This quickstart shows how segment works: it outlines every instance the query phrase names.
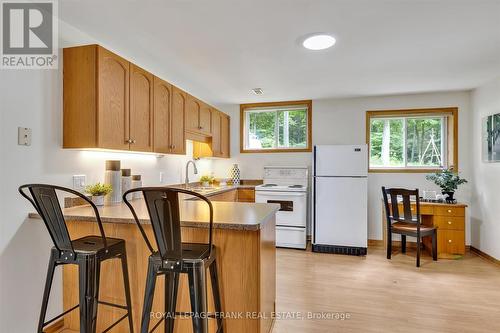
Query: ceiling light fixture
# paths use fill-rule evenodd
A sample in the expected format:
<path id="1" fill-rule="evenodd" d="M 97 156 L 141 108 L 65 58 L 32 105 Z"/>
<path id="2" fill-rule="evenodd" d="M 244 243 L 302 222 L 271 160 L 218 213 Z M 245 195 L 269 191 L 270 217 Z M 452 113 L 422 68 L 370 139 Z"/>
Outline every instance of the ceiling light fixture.
<path id="1" fill-rule="evenodd" d="M 325 34 L 316 34 L 311 36 L 310 36 L 305 39 L 302 44 L 306 49 L 313 50 L 322 50 L 327 49 L 331 47 L 336 43 L 336 39 L 333 36 Z"/>

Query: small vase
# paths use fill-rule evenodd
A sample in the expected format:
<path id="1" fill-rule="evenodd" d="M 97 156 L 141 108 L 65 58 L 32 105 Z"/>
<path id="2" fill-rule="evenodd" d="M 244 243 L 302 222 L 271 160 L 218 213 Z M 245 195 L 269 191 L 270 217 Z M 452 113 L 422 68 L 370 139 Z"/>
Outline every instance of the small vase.
<path id="1" fill-rule="evenodd" d="M 97 206 L 103 206 L 104 204 L 104 196 L 102 195 L 98 196 L 93 196 L 91 197 L 91 201 Z"/>
<path id="2" fill-rule="evenodd" d="M 209 187 L 210 186 L 209 182 L 202 182 L 202 186 L 205 187 Z"/>
<path id="3" fill-rule="evenodd" d="M 238 164 L 233 164 L 233 166 L 230 171 L 230 176 L 233 185 L 239 185 L 240 183 L 240 170 L 238 166 Z"/>
<path id="4" fill-rule="evenodd" d="M 448 202 L 453 202 L 454 200 L 454 192 L 452 191 L 443 191 L 442 194 L 446 194 L 447 195 L 446 200 Z"/>

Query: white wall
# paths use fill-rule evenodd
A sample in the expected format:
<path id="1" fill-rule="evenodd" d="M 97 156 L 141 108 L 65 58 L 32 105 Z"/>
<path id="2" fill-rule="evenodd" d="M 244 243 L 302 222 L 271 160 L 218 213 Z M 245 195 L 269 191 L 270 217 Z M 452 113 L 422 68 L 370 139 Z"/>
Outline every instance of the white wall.
<path id="1" fill-rule="evenodd" d="M 481 154 L 482 148 L 482 124 L 483 118 L 489 115 L 500 113 L 500 78 L 499 78 L 473 91 L 472 106 L 473 104 L 472 135 L 472 140 L 471 156 L 473 184 L 472 189 L 471 227 L 472 233 L 471 245 L 500 260 L 500 207 L 499 200 L 500 196 L 499 192 L 500 188 L 500 163 L 493 163 L 483 162 Z"/>
<path id="2" fill-rule="evenodd" d="M 122 167 L 131 167 L 134 174 L 142 174 L 144 185 L 159 185 L 159 171 L 165 172 L 164 184 L 183 182 L 185 162 L 192 157 L 192 145 L 188 145 L 188 156 L 168 155 L 159 159 L 152 155 L 136 154 L 122 154 L 62 150 L 62 63 L 58 70 L 0 70 L 0 146 L 1 204 L 0 219 L 0 331 L 5 332 L 27 333 L 35 331 L 37 323 L 51 242 L 43 223 L 38 220 L 30 220 L 26 218 L 28 211 L 34 210 L 17 192 L 17 187 L 22 184 L 32 182 L 45 182 L 71 187 L 73 174 L 87 174 L 87 182 L 103 181 L 105 159 L 122 159 Z M 60 28 L 60 47 L 96 42 L 91 38 L 62 22 Z M 52 304 L 48 317 L 61 311 L 61 275 L 57 274 L 52 293 Z M 33 143 L 29 147 L 17 145 L 17 126 L 29 127 L 33 129 Z M 211 171 L 211 160 L 205 160 L 198 163 L 200 174 Z M 191 171 L 191 180 L 198 180 L 194 176 Z M 147 64 L 138 63 L 147 68 Z M 127 53 L 120 53 L 126 58 Z"/>
<path id="3" fill-rule="evenodd" d="M 439 107 L 455 106 L 459 107 L 459 168 L 462 175 L 468 179 L 470 172 L 469 157 L 470 125 L 471 113 L 469 92 L 446 92 L 438 93 L 358 98 L 318 100 L 313 101 L 312 127 L 313 135 L 313 144 L 356 144 L 365 142 L 365 111 L 370 110 Z M 231 115 L 231 160 L 215 160 L 214 169 L 216 176 L 223 177 L 227 175 L 232 163 L 239 163 L 243 179 L 261 179 L 264 165 L 311 165 L 311 153 L 239 154 L 239 105 L 220 105 L 220 109 Z M 369 178 L 369 239 L 382 239 L 381 208 L 381 185 L 392 186 L 417 187 L 422 189 L 435 189 L 434 185 L 425 180 L 425 174 L 382 174 L 370 173 Z M 466 184 L 457 194 L 459 201 L 469 202 L 469 188 Z M 469 243 L 469 227 L 467 223 L 467 243 Z"/>

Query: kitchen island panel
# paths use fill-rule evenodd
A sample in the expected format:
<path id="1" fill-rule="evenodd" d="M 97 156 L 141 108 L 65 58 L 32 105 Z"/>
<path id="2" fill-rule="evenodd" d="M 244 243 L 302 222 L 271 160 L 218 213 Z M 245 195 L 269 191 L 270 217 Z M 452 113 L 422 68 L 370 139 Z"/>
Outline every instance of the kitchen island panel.
<path id="1" fill-rule="evenodd" d="M 213 242 L 217 248 L 217 258 L 223 310 L 227 315 L 240 316 L 243 318 L 225 318 L 225 332 L 270 332 L 273 323 L 272 314 L 275 308 L 276 282 L 276 265 L 274 241 L 275 237 L 275 219 L 272 215 L 268 221 L 263 222 L 259 230 L 213 229 Z M 126 240 L 132 299 L 133 315 L 135 330 L 139 332 L 149 251 L 136 225 L 127 223 L 103 223 L 107 237 L 121 238 Z M 99 300 L 125 305 L 120 260 L 111 260 L 102 264 Z M 67 309 L 78 303 L 78 290 L 77 267 L 68 265 L 63 269 L 64 294 L 63 298 L 64 308 Z M 100 304 L 98 314 L 98 331 L 101 331 L 124 314 L 123 310 Z M 91 234 L 98 234 L 97 224 L 79 220 L 68 222 L 72 239 Z M 207 228 L 182 227 L 183 242 L 206 242 Z M 181 275 L 177 311 L 190 311 L 187 277 Z M 164 279 L 159 275 L 154 299 L 153 312 L 164 312 Z M 79 324 L 78 310 L 65 317 L 64 325 L 69 329 L 78 330 Z M 192 332 L 191 319 L 176 319 L 175 332 Z M 209 275 L 207 271 L 209 311 L 214 312 Z M 126 319 L 113 329 L 113 332 L 128 332 Z M 145 225 L 146 234 L 153 240 L 151 225 Z M 210 331 L 214 332 L 215 320 L 209 319 Z M 159 320 L 153 317 L 150 328 Z M 163 329 L 162 323 L 159 330 Z"/>

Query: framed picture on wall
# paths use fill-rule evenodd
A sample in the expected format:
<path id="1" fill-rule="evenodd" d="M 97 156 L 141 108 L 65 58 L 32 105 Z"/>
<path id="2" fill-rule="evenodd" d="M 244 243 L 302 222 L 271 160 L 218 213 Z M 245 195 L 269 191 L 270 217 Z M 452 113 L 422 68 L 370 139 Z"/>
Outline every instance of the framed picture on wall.
<path id="1" fill-rule="evenodd" d="M 483 119 L 483 160 L 486 162 L 500 162 L 500 113 L 488 116 Z"/>

